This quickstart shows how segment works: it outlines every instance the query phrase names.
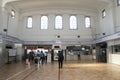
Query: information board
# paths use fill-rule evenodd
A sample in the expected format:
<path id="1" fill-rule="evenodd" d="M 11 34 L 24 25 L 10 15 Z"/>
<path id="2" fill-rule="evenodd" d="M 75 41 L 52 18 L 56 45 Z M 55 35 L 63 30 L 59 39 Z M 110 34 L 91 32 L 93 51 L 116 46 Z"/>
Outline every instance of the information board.
<path id="1" fill-rule="evenodd" d="M 17 54 L 17 49 L 9 49 L 9 56 L 16 56 Z"/>

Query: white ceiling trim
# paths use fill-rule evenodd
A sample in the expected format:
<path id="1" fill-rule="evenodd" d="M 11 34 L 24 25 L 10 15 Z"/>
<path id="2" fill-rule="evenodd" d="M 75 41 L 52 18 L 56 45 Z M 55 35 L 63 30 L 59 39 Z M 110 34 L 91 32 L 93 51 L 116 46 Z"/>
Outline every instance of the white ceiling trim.
<path id="1" fill-rule="evenodd" d="M 107 41 L 118 39 L 120 39 L 120 32 L 117 32 L 117 33 L 109 35 L 99 39 L 91 41 L 66 41 L 68 40 L 64 41 L 63 40 L 61 41 L 62 40 L 58 41 L 24 41 L 17 38 L 11 36 L 7 36 L 2 34 L 0 34 L 0 38 L 4 39 L 5 40 L 17 43 L 23 43 L 24 45 L 35 44 L 94 44 Z"/>
<path id="2" fill-rule="evenodd" d="M 21 10 L 34 8 L 33 9 L 40 7 L 44 8 L 45 7 L 53 7 L 51 8 L 56 7 L 71 7 L 80 8 L 84 8 L 93 9 L 93 10 L 98 8 L 98 7 L 107 5 L 111 0 L 3 0 L 3 5 L 1 6 L 5 6 L 7 3 L 13 6 L 14 4 L 14 7 L 19 8 Z"/>
<path id="3" fill-rule="evenodd" d="M 3 0 L 2 5 L 2 7 L 5 7 L 6 4 L 10 2 L 17 1 L 19 0 Z"/>
<path id="4" fill-rule="evenodd" d="M 111 40 L 120 39 L 120 32 L 117 32 L 117 33 L 109 35 L 99 39 L 93 41 L 93 45 L 95 43 L 98 43 Z"/>

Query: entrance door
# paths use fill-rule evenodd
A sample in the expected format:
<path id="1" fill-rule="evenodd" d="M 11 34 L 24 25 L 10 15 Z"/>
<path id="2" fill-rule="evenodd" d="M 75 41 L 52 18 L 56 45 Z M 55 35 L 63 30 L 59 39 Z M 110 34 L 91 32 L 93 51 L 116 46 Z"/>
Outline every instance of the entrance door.
<path id="1" fill-rule="evenodd" d="M 97 61 L 99 62 L 103 62 L 107 63 L 107 52 L 106 51 L 107 47 L 107 43 L 105 42 L 101 43 L 98 43 L 96 48 L 97 50 Z"/>
<path id="2" fill-rule="evenodd" d="M 106 49 L 107 48 L 102 48 L 101 51 L 102 49 L 101 56 L 101 62 L 105 62 L 106 64 L 107 60 Z"/>

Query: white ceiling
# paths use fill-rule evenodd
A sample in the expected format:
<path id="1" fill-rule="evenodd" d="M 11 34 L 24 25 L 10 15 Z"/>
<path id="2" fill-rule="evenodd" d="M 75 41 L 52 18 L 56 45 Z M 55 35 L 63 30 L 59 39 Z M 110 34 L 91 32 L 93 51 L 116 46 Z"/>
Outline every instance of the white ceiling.
<path id="1" fill-rule="evenodd" d="M 10 5 L 11 5 L 20 10 L 26 10 L 40 8 L 84 8 L 89 9 L 96 10 L 100 7 L 104 7 L 105 5 L 110 4 L 108 3 L 112 0 L 20 0 L 18 1 L 14 1 L 7 3 Z"/>

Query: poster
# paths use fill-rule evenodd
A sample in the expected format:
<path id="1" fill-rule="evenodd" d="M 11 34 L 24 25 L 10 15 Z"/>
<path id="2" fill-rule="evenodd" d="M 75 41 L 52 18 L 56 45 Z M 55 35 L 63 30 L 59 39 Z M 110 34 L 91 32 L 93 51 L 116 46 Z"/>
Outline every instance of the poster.
<path id="1" fill-rule="evenodd" d="M 51 54 L 47 54 L 47 62 L 50 62 L 51 64 Z"/>
<path id="2" fill-rule="evenodd" d="M 9 49 L 9 56 L 16 56 L 17 54 L 17 49 Z"/>

